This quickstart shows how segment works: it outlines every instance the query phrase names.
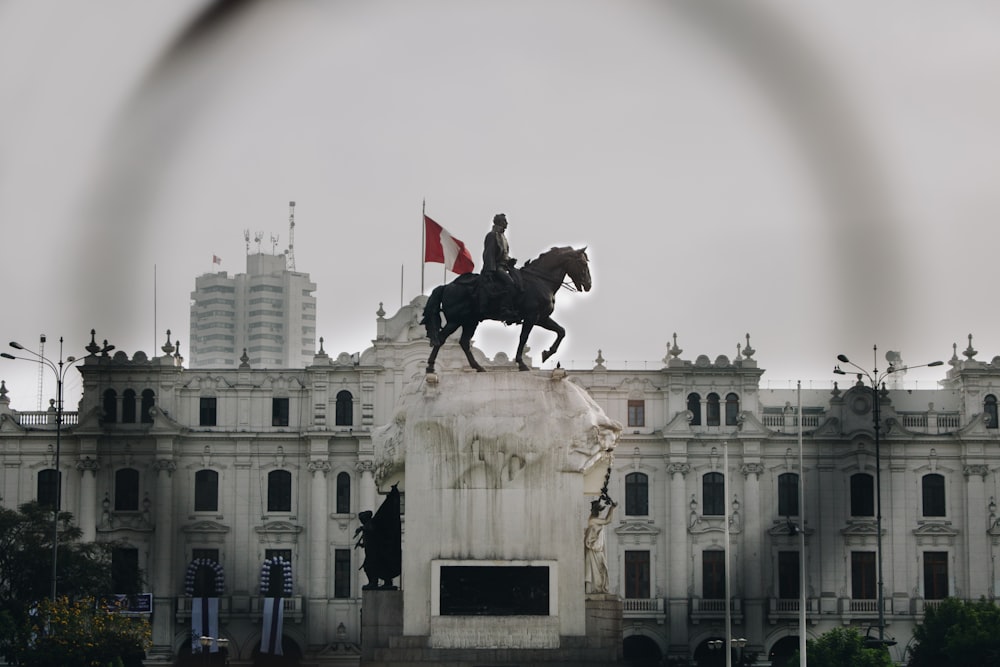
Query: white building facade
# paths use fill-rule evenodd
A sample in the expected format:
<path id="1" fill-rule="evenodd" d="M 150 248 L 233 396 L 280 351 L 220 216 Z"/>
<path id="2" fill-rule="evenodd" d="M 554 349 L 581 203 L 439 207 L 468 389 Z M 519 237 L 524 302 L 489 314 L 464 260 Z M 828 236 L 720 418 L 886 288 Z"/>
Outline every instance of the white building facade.
<path id="1" fill-rule="evenodd" d="M 800 600 L 805 598 L 808 638 L 847 624 L 878 636 L 876 490 L 881 490 L 885 634 L 898 642 L 890 651 L 898 661 L 926 609 L 947 596 L 996 600 L 1000 589 L 1000 432 L 997 428 L 1000 356 L 988 362 L 954 354 L 937 390 L 890 389 L 879 394 L 881 475 L 877 474 L 872 389 L 854 382 L 801 392 L 803 465 L 799 468 L 797 390 L 765 388 L 749 339 L 739 358 L 683 358 L 675 340 L 659 370 L 614 370 L 599 358 L 592 369 L 569 371 L 569 380 L 582 386 L 623 430 L 611 470 L 609 493 L 619 504 L 607 537 L 612 589 L 625 599 L 625 654 L 680 664 L 714 664 L 708 641 L 725 637 L 725 556 L 728 548 L 732 636 L 747 638 L 746 652 L 762 665 L 791 654 L 798 646 Z M 423 296 L 388 318 L 380 309 L 374 345 L 359 355 L 327 356 L 322 345 L 306 369 L 256 368 L 250 360 L 235 368 L 187 369 L 168 343 L 161 356 L 89 355 L 80 366 L 85 390 L 78 410 L 65 413 L 60 456 L 62 507 L 74 514 L 87 539 L 120 541 L 119 558 L 139 565 L 153 598 L 154 659 L 173 661 L 190 649 L 191 599 L 185 592 L 185 571 L 195 558 L 215 559 L 226 573 L 219 632 L 229 639 L 232 664 L 251 664 L 261 640 L 260 568 L 265 559 L 281 556 L 292 562 L 293 594 L 284 602 L 286 654 L 316 664 L 356 660 L 360 629 L 363 554 L 354 548 L 358 512 L 377 509 L 372 431 L 391 420 L 406 383 L 422 378 L 429 348 L 419 322 Z M 0 450 L 4 507 L 51 496 L 54 480 L 54 414 L 17 411 L 0 387 Z M 461 351 L 450 343 L 438 359 L 438 373 L 468 372 Z M 476 354 L 494 372 L 516 372 L 503 354 L 490 361 Z M 580 557 L 589 498 L 581 498 Z M 804 528 L 805 554 L 790 529 Z M 805 595 L 798 584 L 805 569 Z"/>
<path id="2" fill-rule="evenodd" d="M 235 368 L 241 363 L 243 354 L 254 368 L 303 368 L 311 364 L 316 348 L 316 286 L 307 274 L 288 270 L 286 255 L 247 254 L 246 272 L 231 277 L 225 272 L 207 273 L 196 278 L 195 290 L 191 294 L 190 337 L 190 368 Z"/>

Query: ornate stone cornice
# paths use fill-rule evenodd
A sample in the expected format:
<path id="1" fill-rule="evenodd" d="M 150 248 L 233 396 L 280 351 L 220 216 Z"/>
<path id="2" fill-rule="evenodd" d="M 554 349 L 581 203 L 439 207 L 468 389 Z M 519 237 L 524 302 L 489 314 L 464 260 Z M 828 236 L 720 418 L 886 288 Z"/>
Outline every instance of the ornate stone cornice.
<path id="1" fill-rule="evenodd" d="M 308 462 L 307 469 L 310 472 L 320 472 L 325 476 L 331 469 L 331 464 L 326 460 L 316 460 Z"/>
<path id="2" fill-rule="evenodd" d="M 746 463 L 741 466 L 741 472 L 745 478 L 749 478 L 750 475 L 754 475 L 756 480 L 760 478 L 758 477 L 764 473 L 764 466 L 760 463 Z"/>
<path id="3" fill-rule="evenodd" d="M 986 465 L 978 464 L 976 465 L 966 465 L 963 469 L 963 473 L 967 478 L 977 474 L 984 479 L 989 475 L 989 467 Z"/>
<path id="4" fill-rule="evenodd" d="M 87 471 L 91 471 L 96 472 L 100 467 L 99 460 L 87 456 L 82 459 L 78 460 L 76 464 L 77 469 L 82 472 Z"/>
<path id="5" fill-rule="evenodd" d="M 176 464 L 171 459 L 159 459 L 153 463 L 153 469 L 157 472 L 166 472 L 171 476 L 176 470 Z"/>
<path id="6" fill-rule="evenodd" d="M 672 463 L 667 465 L 667 472 L 672 475 L 678 473 L 685 477 L 690 471 L 690 465 L 686 463 Z"/>

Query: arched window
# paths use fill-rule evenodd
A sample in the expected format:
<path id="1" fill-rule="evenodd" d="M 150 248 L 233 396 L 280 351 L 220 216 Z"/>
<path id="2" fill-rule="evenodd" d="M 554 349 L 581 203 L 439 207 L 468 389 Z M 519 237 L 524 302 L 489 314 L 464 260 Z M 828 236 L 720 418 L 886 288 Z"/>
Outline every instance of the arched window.
<path id="1" fill-rule="evenodd" d="M 38 504 L 42 507 L 52 509 L 58 507 L 58 501 L 60 476 L 55 469 L 45 469 L 39 471 L 37 479 L 37 492 L 36 497 Z"/>
<path id="2" fill-rule="evenodd" d="M 725 499 L 724 474 L 716 472 L 710 472 L 703 475 L 703 515 L 708 516 L 721 516 L 725 514 Z"/>
<path id="3" fill-rule="evenodd" d="M 851 476 L 850 481 L 850 514 L 854 517 L 870 517 L 875 515 L 874 490 L 874 480 L 872 475 L 864 473 L 858 473 Z"/>
<path id="4" fill-rule="evenodd" d="M 625 515 L 641 516 L 648 515 L 648 478 L 646 474 L 638 472 L 633 472 L 625 476 Z"/>
<path id="5" fill-rule="evenodd" d="M 785 473 L 778 476 L 778 512 L 780 516 L 790 517 L 791 516 L 798 516 L 799 511 L 798 502 L 798 491 L 799 475 L 795 473 Z"/>
<path id="6" fill-rule="evenodd" d="M 927 474 L 922 479 L 923 516 L 928 517 L 942 517 L 946 516 L 945 492 L 945 480 L 943 476 L 939 474 Z"/>
<path id="7" fill-rule="evenodd" d="M 690 393 L 687 398 L 687 410 L 691 412 L 693 416 L 690 423 L 692 425 L 701 425 L 701 402 L 700 395 L 696 393 Z"/>
<path id="8" fill-rule="evenodd" d="M 123 468 L 115 471 L 114 496 L 114 507 L 116 511 L 138 511 L 139 507 L 139 471 L 131 468 Z"/>
<path id="9" fill-rule="evenodd" d="M 131 389 L 127 389 L 123 392 L 122 399 L 122 423 L 136 423 L 136 392 Z"/>
<path id="10" fill-rule="evenodd" d="M 154 392 L 150 389 L 146 389 L 142 391 L 141 398 L 141 406 L 140 419 L 141 423 L 153 424 L 153 418 L 151 410 L 154 406 Z"/>
<path id="11" fill-rule="evenodd" d="M 203 469 L 196 472 L 195 477 L 195 511 L 218 511 L 218 472 L 208 469 Z"/>
<path id="12" fill-rule="evenodd" d="M 341 390 L 336 397 L 335 425 L 342 426 L 353 426 L 353 396 L 348 390 Z"/>
<path id="13" fill-rule="evenodd" d="M 341 472 L 337 475 L 336 482 L 336 514 L 346 514 L 350 513 L 351 481 L 350 475 L 346 472 Z"/>
<path id="14" fill-rule="evenodd" d="M 734 426 L 738 424 L 739 406 L 739 398 L 737 394 L 733 393 L 729 393 L 726 397 L 725 412 L 725 424 L 728 426 Z"/>
<path id="15" fill-rule="evenodd" d="M 986 417 L 986 426 L 990 429 L 998 429 L 998 413 L 997 396 L 990 394 L 984 398 L 984 413 Z"/>
<path id="16" fill-rule="evenodd" d="M 721 417 L 720 403 L 720 399 L 719 395 L 713 392 L 707 396 L 706 411 L 706 424 L 709 426 L 719 426 Z"/>
<path id="17" fill-rule="evenodd" d="M 292 476 L 290 472 L 285 470 L 276 470 L 268 473 L 267 510 L 270 512 L 291 512 L 292 485 Z"/>
<path id="18" fill-rule="evenodd" d="M 107 389 L 103 395 L 103 402 L 102 406 L 103 412 L 103 416 L 105 423 L 117 423 L 117 392 L 113 389 Z"/>

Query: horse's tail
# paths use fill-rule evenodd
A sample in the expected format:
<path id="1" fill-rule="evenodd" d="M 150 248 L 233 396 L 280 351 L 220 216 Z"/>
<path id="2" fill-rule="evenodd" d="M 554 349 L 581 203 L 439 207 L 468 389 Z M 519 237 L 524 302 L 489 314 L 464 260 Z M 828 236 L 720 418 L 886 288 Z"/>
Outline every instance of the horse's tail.
<path id="1" fill-rule="evenodd" d="M 445 285 L 440 285 L 433 290 L 429 296 L 423 312 L 423 316 L 421 323 L 425 326 L 428 338 L 432 347 L 438 347 L 441 343 L 440 339 L 441 321 L 441 306 Z"/>

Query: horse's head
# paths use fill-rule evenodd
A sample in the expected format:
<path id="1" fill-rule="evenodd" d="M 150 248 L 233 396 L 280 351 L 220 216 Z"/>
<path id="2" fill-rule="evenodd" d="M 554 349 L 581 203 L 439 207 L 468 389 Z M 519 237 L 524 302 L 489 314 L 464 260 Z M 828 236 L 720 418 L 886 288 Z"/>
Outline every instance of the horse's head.
<path id="1" fill-rule="evenodd" d="M 574 249 L 569 253 L 566 268 L 567 274 L 573 282 L 577 290 L 586 292 L 590 291 L 592 284 L 591 275 L 589 269 L 589 260 L 586 251 L 586 247 L 578 250 Z"/>

